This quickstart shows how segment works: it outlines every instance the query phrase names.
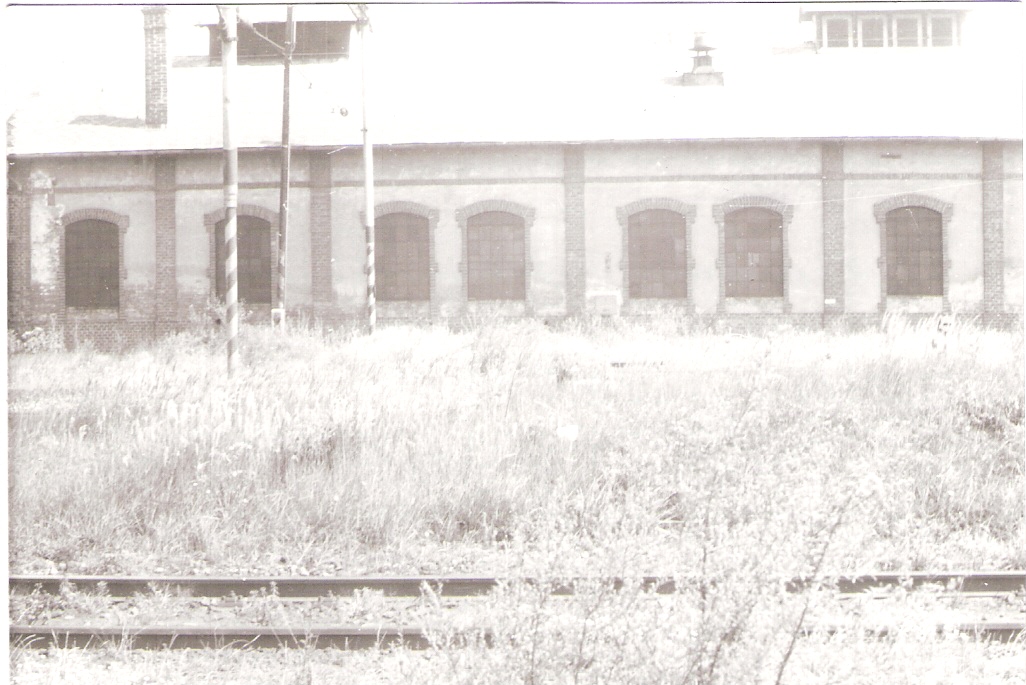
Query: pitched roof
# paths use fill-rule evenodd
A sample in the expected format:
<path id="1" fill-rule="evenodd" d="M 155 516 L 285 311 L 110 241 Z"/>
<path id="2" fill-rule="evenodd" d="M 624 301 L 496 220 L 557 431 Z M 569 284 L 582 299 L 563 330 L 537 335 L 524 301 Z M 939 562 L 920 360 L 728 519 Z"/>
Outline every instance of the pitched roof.
<path id="1" fill-rule="evenodd" d="M 626 141 L 684 139 L 922 137 L 1022 139 L 1022 62 L 1018 36 L 1020 6 L 983 2 L 966 14 L 962 46 L 955 48 L 813 50 L 809 22 L 800 22 L 798 5 L 722 6 L 371 6 L 370 129 L 376 144 Z M 78 78 L 40 68 L 16 105 L 8 152 L 27 154 L 218 149 L 222 144 L 221 69 L 200 59 L 209 38 L 201 25 L 217 21 L 213 7 L 171 8 L 168 17 L 170 46 L 176 59 L 169 78 L 170 113 L 167 128 L 147 128 L 143 123 L 142 24 L 140 9 L 120 7 L 91 22 L 89 41 L 49 45 L 58 68 L 80 61 L 91 68 Z M 295 146 L 339 147 L 361 143 L 360 44 L 354 37 L 353 57 L 336 63 L 296 65 L 292 79 L 292 141 Z M 236 139 L 242 148 L 278 146 L 281 133 L 281 67 L 239 66 Z M 724 86 L 683 86 L 680 77 L 690 70 L 693 33 L 706 29 L 716 68 L 724 73 Z M 26 38 L 57 21 L 77 22 L 65 6 L 60 17 L 37 15 L 51 10 L 19 7 Z M 76 51 L 77 45 L 105 45 L 110 55 L 98 64 L 91 50 Z"/>

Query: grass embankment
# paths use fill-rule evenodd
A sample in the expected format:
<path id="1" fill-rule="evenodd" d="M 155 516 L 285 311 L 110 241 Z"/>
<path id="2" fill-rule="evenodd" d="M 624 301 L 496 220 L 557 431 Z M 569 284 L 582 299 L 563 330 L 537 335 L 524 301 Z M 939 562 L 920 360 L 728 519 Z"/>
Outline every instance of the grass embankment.
<path id="1" fill-rule="evenodd" d="M 10 357 L 10 542 L 12 571 L 125 572 L 485 572 L 727 574 L 938 568 L 1024 567 L 1023 335 L 957 327 L 941 340 L 930 328 L 892 325 L 888 331 L 851 334 L 784 332 L 758 337 L 679 333 L 673 326 L 549 330 L 537 323 L 484 326 L 472 332 L 386 327 L 372 336 L 244 328 L 241 370 L 227 380 L 222 348 L 195 335 L 181 335 L 120 357 L 89 351 L 15 354 Z"/>

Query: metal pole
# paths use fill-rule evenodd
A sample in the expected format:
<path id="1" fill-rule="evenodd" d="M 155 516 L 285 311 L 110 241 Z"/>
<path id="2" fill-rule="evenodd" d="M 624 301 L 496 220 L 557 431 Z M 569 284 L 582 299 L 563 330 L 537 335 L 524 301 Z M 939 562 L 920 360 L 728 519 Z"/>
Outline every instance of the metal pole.
<path id="1" fill-rule="evenodd" d="M 366 272 L 367 276 L 367 309 L 368 329 L 370 333 L 374 332 L 376 324 L 375 255 L 375 227 L 373 171 L 373 150 L 369 132 L 368 119 L 368 93 L 367 72 L 369 21 L 364 11 L 359 26 L 361 41 L 361 90 L 364 175 L 365 189 L 365 222 L 367 254 Z"/>
<path id="2" fill-rule="evenodd" d="M 286 277 L 287 255 L 287 236 L 289 212 L 290 170 L 291 157 L 290 138 L 290 71 L 295 42 L 295 25 L 293 15 L 294 7 L 290 4 L 287 8 L 287 24 L 284 57 L 283 98 L 280 193 L 278 247 L 278 275 L 276 299 L 276 306 L 272 313 L 272 325 L 276 316 L 281 330 L 285 331 L 286 315 Z"/>
<path id="3" fill-rule="evenodd" d="M 225 259 L 226 313 L 228 328 L 227 353 L 228 376 L 232 375 L 238 363 L 237 339 L 238 335 L 237 232 L 238 179 L 238 151 L 231 134 L 233 115 L 232 97 L 237 63 L 237 16 L 235 7 L 219 7 L 222 23 L 223 126 L 225 221 L 224 235 L 225 247 Z"/>

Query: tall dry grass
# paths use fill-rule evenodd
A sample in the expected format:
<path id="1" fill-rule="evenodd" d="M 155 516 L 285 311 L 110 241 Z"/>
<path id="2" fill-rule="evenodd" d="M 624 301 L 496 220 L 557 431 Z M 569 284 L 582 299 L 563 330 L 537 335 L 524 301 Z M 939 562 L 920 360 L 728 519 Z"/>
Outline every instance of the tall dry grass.
<path id="1" fill-rule="evenodd" d="M 241 371 L 228 380 L 219 345 L 187 334 L 115 358 L 89 350 L 14 354 L 10 359 L 10 544 L 13 568 L 137 572 L 193 563 L 199 567 L 353 572 L 381 567 L 417 572 L 426 564 L 487 571 L 502 563 L 553 565 L 557 574 L 617 565 L 638 572 L 672 573 L 710 563 L 729 571 L 736 546 L 766 544 L 780 573 L 808 570 L 836 516 L 825 566 L 836 569 L 1023 566 L 1023 335 L 958 326 L 939 337 L 934 328 L 891 321 L 886 330 L 852 334 L 782 331 L 756 337 L 680 332 L 676 324 L 546 327 L 539 323 L 485 324 L 472 331 L 400 327 L 379 329 L 373 336 L 294 330 L 284 337 L 264 328 L 244 328 Z"/>

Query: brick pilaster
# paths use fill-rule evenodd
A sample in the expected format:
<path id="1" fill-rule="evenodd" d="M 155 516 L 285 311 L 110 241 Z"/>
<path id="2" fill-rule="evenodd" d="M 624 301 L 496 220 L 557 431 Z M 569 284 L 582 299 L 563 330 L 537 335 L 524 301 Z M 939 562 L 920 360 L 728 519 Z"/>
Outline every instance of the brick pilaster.
<path id="1" fill-rule="evenodd" d="M 984 323 L 1000 324 L 1004 310 L 1004 198 L 1003 194 L 1004 172 L 1003 148 L 1001 142 L 984 142 L 982 146 L 982 225 L 983 235 Z"/>
<path id="2" fill-rule="evenodd" d="M 312 296 L 315 314 L 320 316 L 330 310 L 334 302 L 334 293 L 332 281 L 332 236 L 331 203 L 332 180 L 331 159 L 326 153 L 310 153 L 310 164 L 311 194 L 310 202 L 311 212 L 310 224 L 311 236 L 311 274 Z"/>
<path id="3" fill-rule="evenodd" d="M 827 318 L 843 313 L 845 309 L 844 238 L 845 221 L 844 210 L 845 187 L 843 166 L 844 158 L 843 142 L 824 142 L 821 146 L 821 161 L 823 228 L 823 273 L 824 315 Z"/>
<path id="4" fill-rule="evenodd" d="M 28 185 L 29 258 L 31 266 L 29 274 L 29 309 L 33 322 L 44 322 L 52 318 L 63 328 L 66 316 L 64 264 L 64 226 L 62 220 L 63 207 L 56 202 L 56 193 L 53 179 L 43 172 L 36 171 L 31 174 Z"/>
<path id="5" fill-rule="evenodd" d="M 161 6 L 143 8 L 144 24 L 145 119 L 147 126 L 165 126 L 168 121 L 168 78 L 169 64 L 166 35 L 166 21 L 167 7 Z"/>
<path id="6" fill-rule="evenodd" d="M 176 245 L 176 158 L 169 156 L 156 156 L 155 163 L 155 212 L 156 246 L 155 311 L 157 334 L 163 334 L 169 332 L 174 328 L 177 315 L 178 299 Z"/>
<path id="7" fill-rule="evenodd" d="M 31 195 L 27 170 L 24 165 L 12 163 L 9 169 L 7 192 L 8 196 L 7 216 L 8 258 L 8 326 L 25 324 L 31 319 L 30 300 L 30 259 L 31 247 L 30 224 L 30 201 Z"/>
<path id="8" fill-rule="evenodd" d="M 586 284 L 585 239 L 585 209 L 584 186 L 585 163 L 583 146 L 577 145 L 566 145 L 564 150 L 565 236 L 565 272 L 567 307 L 567 314 L 572 316 L 583 314 L 585 310 Z"/>

